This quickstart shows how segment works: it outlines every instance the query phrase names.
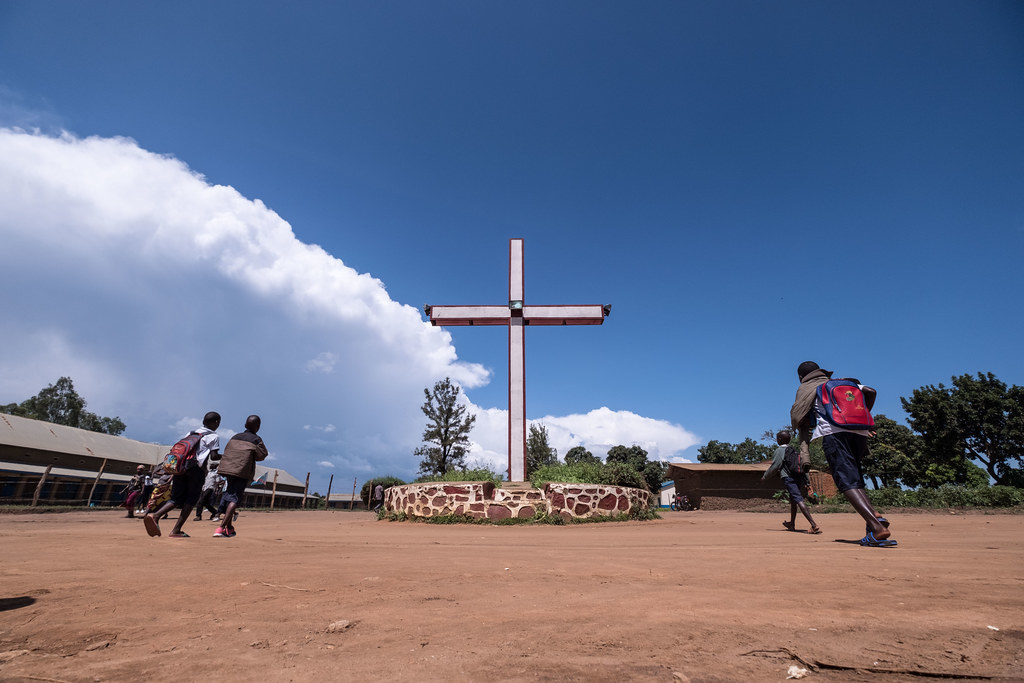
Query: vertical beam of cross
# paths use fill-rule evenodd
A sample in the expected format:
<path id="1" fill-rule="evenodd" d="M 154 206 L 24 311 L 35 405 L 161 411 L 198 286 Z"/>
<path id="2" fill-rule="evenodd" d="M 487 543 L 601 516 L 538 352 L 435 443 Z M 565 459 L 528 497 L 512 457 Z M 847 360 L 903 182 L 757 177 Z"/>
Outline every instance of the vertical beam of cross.
<path id="1" fill-rule="evenodd" d="M 509 403 L 508 414 L 508 480 L 521 483 L 526 478 L 526 438 L 527 424 L 525 408 L 525 332 L 526 326 L 575 325 L 601 325 L 610 311 L 611 305 L 525 306 L 524 283 L 524 241 L 520 238 L 512 238 L 509 243 L 509 284 L 507 305 L 428 306 L 423 307 L 433 326 L 507 325 L 509 337 L 508 352 Z"/>

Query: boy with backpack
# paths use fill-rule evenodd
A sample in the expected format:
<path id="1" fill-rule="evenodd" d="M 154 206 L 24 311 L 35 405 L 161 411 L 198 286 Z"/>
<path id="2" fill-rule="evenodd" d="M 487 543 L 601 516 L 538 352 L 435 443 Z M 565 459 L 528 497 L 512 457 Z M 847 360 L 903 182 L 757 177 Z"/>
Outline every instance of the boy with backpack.
<path id="1" fill-rule="evenodd" d="M 801 450 L 814 439 L 823 438 L 822 446 L 837 488 L 866 521 L 866 536 L 859 541 L 865 547 L 894 547 L 898 542 L 891 538 L 888 520 L 877 513 L 866 495 L 861 462 L 869 456 L 868 437 L 873 435 L 874 421 L 870 413 L 876 397 L 876 391 L 852 378 L 832 380 L 832 372 L 823 370 L 814 361 L 804 361 L 798 368 L 800 383 L 791 412 L 792 425 L 800 430 Z"/>
<path id="2" fill-rule="evenodd" d="M 255 462 L 264 460 L 268 455 L 268 450 L 257 433 L 261 425 L 261 418 L 257 415 L 251 415 L 246 419 L 244 431 L 235 435 L 228 441 L 219 466 L 219 473 L 225 480 L 225 489 L 222 498 L 223 511 L 220 524 L 212 536 L 233 538 L 236 534 L 234 527 L 235 512 L 244 494 L 245 488 L 252 482 L 255 471 Z"/>
<path id="3" fill-rule="evenodd" d="M 783 526 L 790 531 L 796 531 L 795 525 L 798 508 L 810 524 L 810 534 L 822 534 L 820 529 L 816 524 L 804 499 L 809 496 L 809 480 L 803 466 L 800 462 L 799 451 L 789 444 L 793 435 L 787 430 L 780 430 L 776 436 L 778 447 L 774 454 L 772 464 L 762 477 L 762 482 L 778 471 L 789 496 L 791 517 L 789 522 L 783 522 Z"/>
<path id="4" fill-rule="evenodd" d="M 220 426 L 221 418 L 218 413 L 211 411 L 204 416 L 203 426 L 191 432 L 174 444 L 164 460 L 163 467 L 164 471 L 171 475 L 170 499 L 160 507 L 147 513 L 143 519 L 146 530 L 151 537 L 161 535 L 158 520 L 176 507 L 180 508 L 179 516 L 169 536 L 173 538 L 185 538 L 190 537 L 181 529 L 199 499 L 207 471 L 206 467 L 208 459 L 215 458 L 219 450 L 219 438 L 215 431 Z"/>

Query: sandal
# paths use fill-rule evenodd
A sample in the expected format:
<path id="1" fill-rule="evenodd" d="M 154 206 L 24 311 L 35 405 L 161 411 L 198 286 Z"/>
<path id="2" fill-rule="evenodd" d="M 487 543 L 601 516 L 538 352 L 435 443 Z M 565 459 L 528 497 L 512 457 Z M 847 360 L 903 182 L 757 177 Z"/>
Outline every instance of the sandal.
<path id="1" fill-rule="evenodd" d="M 190 538 L 190 537 L 187 533 L 183 532 L 178 532 L 180 533 L 173 533 L 169 534 L 168 538 Z"/>
<path id="2" fill-rule="evenodd" d="M 817 535 L 822 533 L 821 529 L 817 526 L 813 526 L 808 532 L 808 533 L 813 535 Z"/>
<path id="3" fill-rule="evenodd" d="M 889 529 L 890 523 L 885 517 L 880 516 L 876 518 L 879 523 L 884 527 Z M 871 533 L 872 531 L 870 525 L 866 525 L 866 533 Z"/>
<path id="4" fill-rule="evenodd" d="M 795 522 L 784 522 L 782 523 L 785 528 L 790 531 L 795 531 Z"/>
<path id="5" fill-rule="evenodd" d="M 160 536 L 161 532 L 157 521 L 150 515 L 148 514 L 143 517 L 144 525 L 147 532 L 150 537 Z"/>
<path id="6" fill-rule="evenodd" d="M 880 540 L 875 538 L 873 534 L 869 532 L 866 536 L 859 541 L 860 545 L 866 547 L 894 547 L 898 545 L 897 541 L 893 539 L 884 539 Z"/>

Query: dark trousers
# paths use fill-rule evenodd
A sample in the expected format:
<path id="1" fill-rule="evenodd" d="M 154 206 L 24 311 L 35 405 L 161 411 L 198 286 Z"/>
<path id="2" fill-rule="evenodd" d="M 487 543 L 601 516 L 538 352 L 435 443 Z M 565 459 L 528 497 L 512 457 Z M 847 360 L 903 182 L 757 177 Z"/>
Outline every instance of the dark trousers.
<path id="1" fill-rule="evenodd" d="M 196 518 L 201 520 L 201 515 L 204 508 L 210 512 L 211 516 L 217 515 L 218 511 L 215 505 L 217 498 L 213 489 L 205 489 L 201 492 L 199 500 L 196 505 Z"/>

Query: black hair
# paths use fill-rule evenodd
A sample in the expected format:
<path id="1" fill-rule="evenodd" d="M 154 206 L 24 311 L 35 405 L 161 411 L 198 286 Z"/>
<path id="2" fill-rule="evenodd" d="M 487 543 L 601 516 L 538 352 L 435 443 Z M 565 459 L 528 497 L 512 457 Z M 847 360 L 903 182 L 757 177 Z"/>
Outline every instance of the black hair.
<path id="1" fill-rule="evenodd" d="M 258 432 L 261 425 L 261 418 L 257 415 L 251 415 L 246 418 L 245 425 L 246 430 L 250 431 L 254 433 Z"/>
<path id="2" fill-rule="evenodd" d="M 203 417 L 203 424 L 206 428 L 215 429 L 221 424 L 221 418 L 220 414 L 214 411 L 210 411 Z"/>
<path id="3" fill-rule="evenodd" d="M 782 429 L 777 432 L 776 437 L 777 443 L 780 445 L 788 445 L 792 438 L 792 433 L 787 429 Z"/>
<path id="4" fill-rule="evenodd" d="M 812 372 L 821 368 L 815 361 L 803 361 L 798 367 L 798 376 L 801 381 L 807 375 Z"/>

